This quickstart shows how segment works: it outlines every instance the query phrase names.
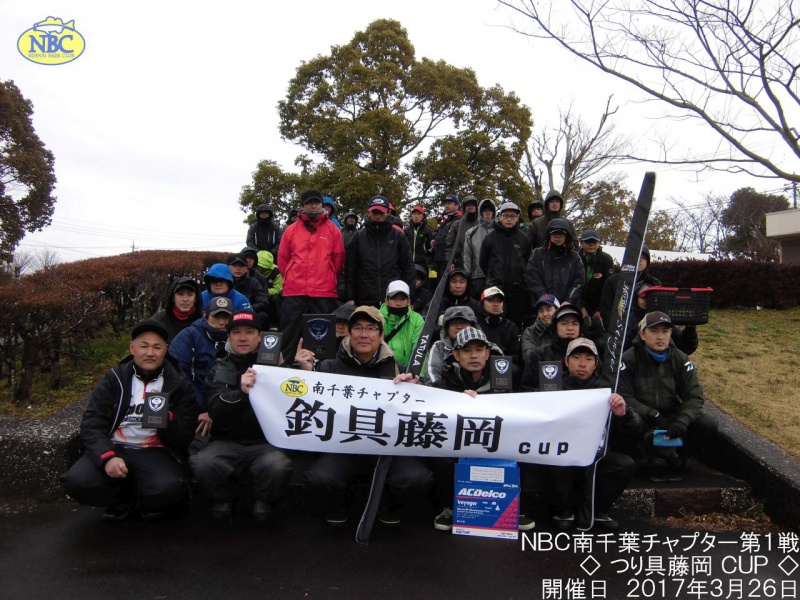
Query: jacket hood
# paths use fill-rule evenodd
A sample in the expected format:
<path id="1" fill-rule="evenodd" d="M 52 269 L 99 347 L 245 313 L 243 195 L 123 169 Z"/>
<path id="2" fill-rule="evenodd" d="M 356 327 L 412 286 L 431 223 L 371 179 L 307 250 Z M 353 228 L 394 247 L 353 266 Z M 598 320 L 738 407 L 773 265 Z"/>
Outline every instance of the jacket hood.
<path id="1" fill-rule="evenodd" d="M 275 265 L 274 261 L 274 257 L 272 253 L 266 250 L 262 250 L 257 253 L 258 265 L 261 268 L 267 270 L 272 270 Z"/>
<path id="2" fill-rule="evenodd" d="M 545 208 L 549 200 L 558 199 L 561 203 L 561 208 L 563 208 L 563 204 L 564 202 L 561 193 L 556 190 L 551 190 L 546 196 L 544 203 Z"/>
<path id="3" fill-rule="evenodd" d="M 534 208 L 538 207 L 544 210 L 544 205 L 542 201 L 534 199 L 528 206 L 526 210 L 529 221 L 532 221 L 534 217 L 533 217 L 532 213 Z"/>
<path id="4" fill-rule="evenodd" d="M 484 210 L 491 209 L 493 213 L 492 221 L 496 215 L 497 207 L 491 199 L 487 198 L 480 202 L 478 209 L 479 218 L 483 221 L 487 221 L 483 218 L 482 214 Z"/>
<path id="5" fill-rule="evenodd" d="M 469 307 L 465 306 L 453 306 L 446 309 L 442 318 L 442 325 L 440 335 L 440 339 L 445 340 L 449 339 L 446 332 L 448 323 L 453 320 L 459 318 L 467 320 L 472 327 L 479 328 L 478 322 L 473 310 Z M 453 347 L 451 343 L 449 347 Z"/>
<path id="6" fill-rule="evenodd" d="M 234 280 L 229 267 L 223 263 L 216 263 L 209 268 L 204 278 L 204 282 L 208 287 L 210 278 L 220 279 L 224 279 L 230 282 L 232 288 L 235 281 Z"/>
<path id="7" fill-rule="evenodd" d="M 346 213 L 345 214 L 343 218 L 343 224 L 350 217 L 354 217 L 355 219 L 356 225 L 357 227 L 360 221 L 360 218 L 358 214 L 352 211 L 350 211 Z"/>
<path id="8" fill-rule="evenodd" d="M 549 237 L 552 232 L 556 230 L 561 230 L 566 232 L 565 246 L 569 248 L 572 244 L 573 240 L 570 231 L 569 223 L 565 219 L 559 218 L 554 218 L 549 223 L 546 230 L 547 239 L 549 242 Z"/>
<path id="9" fill-rule="evenodd" d="M 336 208 L 334 200 L 332 198 L 325 196 L 323 199 L 323 205 L 326 205 L 330 206 L 332 210 L 331 209 L 330 217 L 333 217 L 336 213 Z"/>
<path id="10" fill-rule="evenodd" d="M 165 305 L 164 305 L 167 312 L 171 312 L 174 307 L 174 296 L 177 290 L 182 287 L 190 287 L 195 293 L 195 312 L 201 312 L 202 300 L 200 297 L 200 284 L 193 278 L 185 276 L 175 278 L 170 286 L 166 300 Z"/>
<path id="11" fill-rule="evenodd" d="M 415 263 L 415 276 L 421 276 L 423 281 L 423 286 L 427 282 L 428 278 L 428 270 L 421 265 Z"/>
<path id="12" fill-rule="evenodd" d="M 239 255 L 242 257 L 249 255 L 257 259 L 258 249 L 250 246 L 246 246 L 240 251 Z"/>

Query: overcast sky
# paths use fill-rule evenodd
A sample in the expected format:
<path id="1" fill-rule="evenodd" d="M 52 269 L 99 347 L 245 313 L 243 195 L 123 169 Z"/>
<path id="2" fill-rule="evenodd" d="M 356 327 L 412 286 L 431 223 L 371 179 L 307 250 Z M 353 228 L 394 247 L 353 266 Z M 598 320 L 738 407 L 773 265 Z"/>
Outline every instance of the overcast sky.
<path id="1" fill-rule="evenodd" d="M 0 79 L 12 79 L 34 106 L 34 124 L 39 136 L 56 157 L 57 199 L 52 226 L 25 237 L 21 249 L 34 252 L 41 247 L 53 248 L 66 261 L 142 249 L 166 248 L 237 251 L 244 245 L 246 228 L 237 200 L 260 159 L 274 159 L 288 170 L 302 148 L 280 140 L 276 107 L 300 63 L 348 41 L 378 17 L 398 19 L 406 29 L 418 56 L 474 69 L 482 86 L 498 85 L 515 93 L 532 109 L 536 126 L 556 121 L 559 108 L 570 105 L 588 122 L 596 121 L 610 93 L 620 105 L 619 128 L 645 141 L 645 132 L 659 126 L 657 107 L 636 102 L 639 97 L 610 77 L 577 62 L 546 41 L 535 41 L 512 32 L 507 26 L 520 17 L 491 0 L 407 0 L 272 2 L 231 0 L 210 5 L 188 2 L 142 0 L 136 3 L 28 0 L 0 7 Z M 15 45 L 22 32 L 49 16 L 73 21 L 87 43 L 85 53 L 71 64 L 43 67 L 20 56 Z M 696 204 L 708 190 L 728 194 L 744 185 L 773 191 L 777 184 L 740 177 L 716 176 L 697 181 L 694 174 L 657 166 L 657 208 L 671 208 L 666 199 L 674 195 Z M 696 127 L 685 143 L 714 145 L 712 137 Z M 628 187 L 638 194 L 644 165 L 629 171 Z"/>

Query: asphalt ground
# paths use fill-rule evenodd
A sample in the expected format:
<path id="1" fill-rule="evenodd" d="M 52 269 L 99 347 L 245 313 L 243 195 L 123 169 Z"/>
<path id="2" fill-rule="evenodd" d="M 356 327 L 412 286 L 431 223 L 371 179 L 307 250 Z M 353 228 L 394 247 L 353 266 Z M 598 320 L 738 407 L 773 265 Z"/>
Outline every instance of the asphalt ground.
<path id="1" fill-rule="evenodd" d="M 102 509 L 85 507 L 66 500 L 49 503 L 5 505 L 0 512 L 0 598 L 218 599 L 241 598 L 393 599 L 462 598 L 492 599 L 565 598 L 797 598 L 800 568 L 784 574 L 800 561 L 800 543 L 789 534 L 705 533 L 660 527 L 646 521 L 624 521 L 620 532 L 602 537 L 561 534 L 556 540 L 562 551 L 547 547 L 557 533 L 543 520 L 520 541 L 471 538 L 434 531 L 432 510 L 422 505 L 409 508 L 401 525 L 390 527 L 377 523 L 369 546 L 355 543 L 356 514 L 343 529 L 329 528 L 316 508 L 296 503 L 280 509 L 273 527 L 253 522 L 242 505 L 229 523 L 214 522 L 206 505 L 199 501 L 188 515 L 176 522 L 147 523 L 134 519 L 112 525 L 101 520 Z M 580 567 L 585 560 L 598 565 L 591 576 Z M 637 539 L 638 551 L 625 551 L 625 541 Z"/>

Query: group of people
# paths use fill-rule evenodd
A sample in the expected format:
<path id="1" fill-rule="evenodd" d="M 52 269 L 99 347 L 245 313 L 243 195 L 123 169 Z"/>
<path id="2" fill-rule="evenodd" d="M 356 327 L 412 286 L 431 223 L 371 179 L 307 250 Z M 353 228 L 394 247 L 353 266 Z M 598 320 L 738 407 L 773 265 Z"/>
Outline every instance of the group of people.
<path id="1" fill-rule="evenodd" d="M 248 231 L 246 248 L 227 262 L 210 266 L 201 285 L 187 276 L 174 279 L 164 309 L 133 327 L 129 357 L 109 371 L 92 393 L 80 429 L 86 452 L 61 478 L 66 492 L 80 502 L 107 508 L 104 518 L 116 522 L 135 512 L 148 521 L 186 510 L 191 480 L 211 499 L 213 516 L 228 519 L 243 484 L 252 495 L 252 518 L 269 521 L 295 467 L 292 453 L 275 447 L 264 435 L 249 399 L 256 377 L 255 365 L 262 332 L 277 329 L 282 333 L 281 366 L 353 376 L 418 383 L 470 395 L 500 393 L 491 386 L 490 356 L 503 355 L 513 364 L 513 392 L 542 392 L 540 363 L 556 361 L 563 367 L 563 390 L 611 387 L 601 372 L 605 329 L 609 324 L 616 285 L 613 261 L 602 251 L 597 231 L 582 232 L 579 252 L 574 249 L 575 232 L 560 214 L 564 201 L 556 191 L 528 207 L 529 225 L 522 226 L 520 209 L 513 203 L 446 195 L 436 234 L 430 230 L 423 206 L 413 207 L 405 230 L 386 196 L 372 197 L 363 226 L 351 211 L 338 223 L 333 201 L 314 189 L 301 194 L 294 222 L 281 230 L 267 205 L 258 206 L 256 223 Z M 660 283 L 648 273 L 649 251 L 639 261 L 638 282 L 618 389 L 609 399 L 611 422 L 609 449 L 597 465 L 596 489 L 586 491 L 583 469 L 524 465 L 527 477 L 540 477 L 547 485 L 550 513 L 556 528 L 619 527 L 608 511 L 635 473 L 635 458 L 644 457 L 653 480 L 681 480 L 687 469 L 688 448 L 700 452 L 717 425 L 703 411 L 703 392 L 689 355 L 698 346 L 695 328 L 677 328 L 666 313 L 646 311 L 646 291 Z M 409 498 L 433 492 L 439 504 L 436 529 L 451 529 L 454 458 L 399 457 L 392 462 L 379 515 L 381 522 L 394 525 Z M 348 489 L 353 482 L 372 473 L 376 456 L 327 454 L 318 456 L 302 476 L 309 489 L 326 498 L 328 523 L 339 526 L 349 520 Z M 339 344 L 335 358 L 320 360 L 301 343 L 304 314 L 333 314 Z M 427 316 L 440 321 L 439 339 L 430 347 L 420 379 L 405 371 Z M 439 313 L 430 316 L 431 277 L 447 279 Z M 578 506 L 586 493 L 594 494 L 594 523 L 582 523 Z M 154 395 L 168 405 L 168 417 L 155 427 L 151 416 Z M 533 520 L 520 515 L 520 530 L 534 527 Z M 682 446 L 658 444 L 658 440 L 681 440 Z"/>

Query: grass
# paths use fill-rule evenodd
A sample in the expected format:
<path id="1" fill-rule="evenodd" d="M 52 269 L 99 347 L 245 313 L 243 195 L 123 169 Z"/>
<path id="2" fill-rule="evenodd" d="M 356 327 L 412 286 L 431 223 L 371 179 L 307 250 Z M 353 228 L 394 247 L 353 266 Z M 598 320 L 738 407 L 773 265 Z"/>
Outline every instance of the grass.
<path id="1" fill-rule="evenodd" d="M 49 390 L 49 373 L 42 373 L 34 384 L 31 402 L 13 403 L 11 391 L 5 378 L 0 383 L 0 416 L 43 418 L 50 415 L 80 399 L 95 386 L 104 372 L 128 354 L 128 338 L 124 336 L 115 336 L 110 330 L 105 334 L 81 346 L 77 351 L 80 357 L 66 356 L 62 359 L 62 388 L 57 390 Z"/>
<path id="2" fill-rule="evenodd" d="M 800 307 L 785 311 L 765 310 L 717 310 L 711 312 L 709 324 L 697 328 L 700 340 L 698 349 L 692 358 L 696 364 L 706 398 L 762 436 L 779 445 L 796 459 L 800 459 Z"/>

